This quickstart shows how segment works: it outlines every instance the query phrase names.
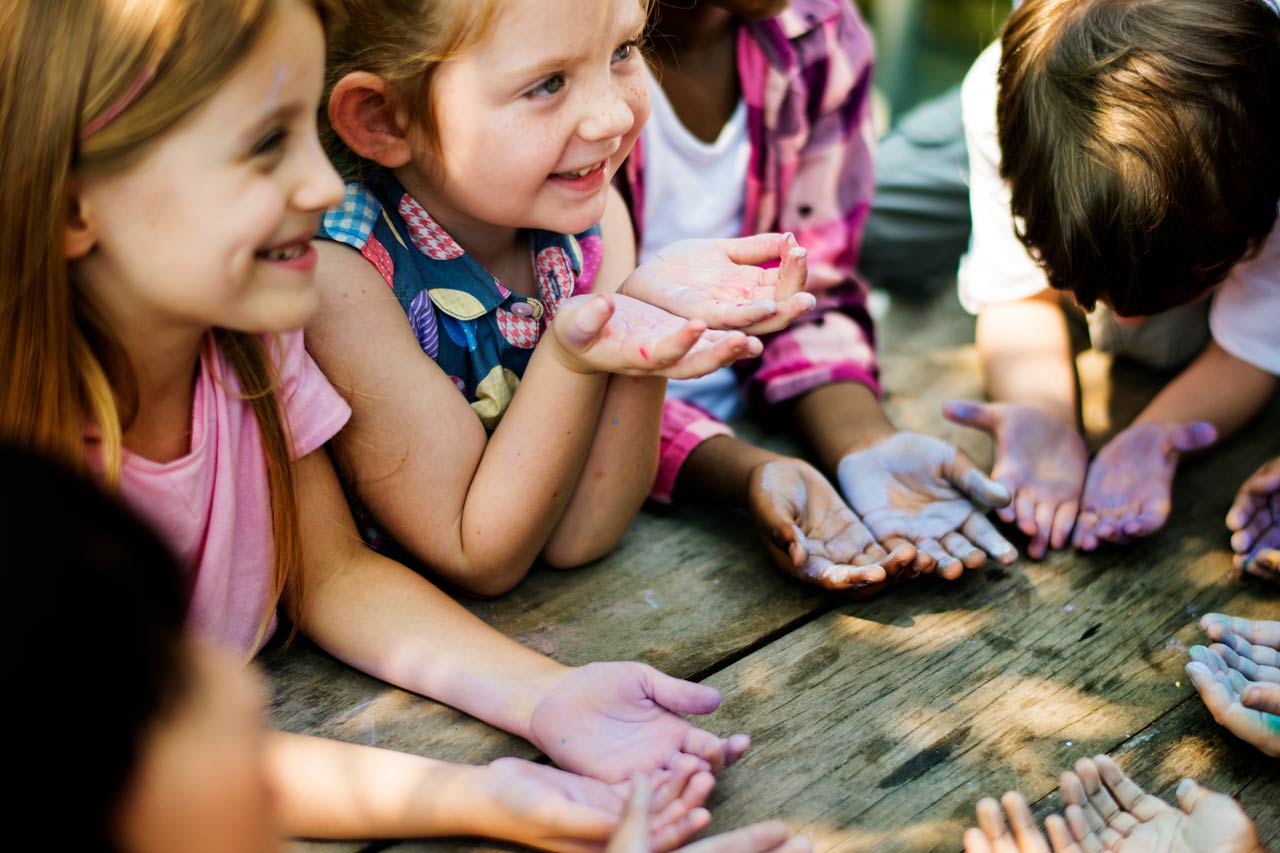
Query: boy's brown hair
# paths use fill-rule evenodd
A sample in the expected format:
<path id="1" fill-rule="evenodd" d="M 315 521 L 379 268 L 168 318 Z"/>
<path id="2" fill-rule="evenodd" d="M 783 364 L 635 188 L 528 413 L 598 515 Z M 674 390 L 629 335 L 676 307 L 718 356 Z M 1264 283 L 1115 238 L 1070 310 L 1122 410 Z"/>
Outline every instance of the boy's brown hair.
<path id="1" fill-rule="evenodd" d="M 1122 316 L 1152 315 L 1199 298 L 1224 279 L 1233 266 L 1258 249 L 1275 224 L 1280 193 L 1280 16 L 1262 0 L 1027 0 L 1004 25 L 999 76 L 998 121 L 1003 176 L 1010 184 L 1019 237 L 1045 270 L 1053 288 L 1070 291 L 1087 310 L 1101 300 Z"/>

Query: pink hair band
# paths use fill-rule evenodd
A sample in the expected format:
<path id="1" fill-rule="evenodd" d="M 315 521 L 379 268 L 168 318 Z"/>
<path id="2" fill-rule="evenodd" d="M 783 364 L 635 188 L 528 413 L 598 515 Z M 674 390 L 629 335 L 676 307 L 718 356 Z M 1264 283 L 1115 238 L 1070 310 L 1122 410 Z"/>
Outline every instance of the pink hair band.
<path id="1" fill-rule="evenodd" d="M 154 77 L 156 72 L 155 67 L 149 67 L 142 72 L 124 95 L 99 116 L 84 126 L 79 135 L 80 140 L 84 140 L 106 126 L 116 118 L 134 101 Z"/>

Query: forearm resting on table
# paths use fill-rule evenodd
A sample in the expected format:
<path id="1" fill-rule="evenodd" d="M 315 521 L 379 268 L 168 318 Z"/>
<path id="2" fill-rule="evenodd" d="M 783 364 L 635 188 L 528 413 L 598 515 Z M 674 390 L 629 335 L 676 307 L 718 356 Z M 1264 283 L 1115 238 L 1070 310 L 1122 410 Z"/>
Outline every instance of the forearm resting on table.
<path id="1" fill-rule="evenodd" d="M 1276 377 L 1226 352 L 1215 341 L 1211 341 L 1204 351 L 1160 392 L 1136 419 L 1134 423 L 1184 423 L 1196 421 L 1208 421 L 1214 425 L 1222 439 L 1241 428 L 1266 404 L 1276 387 Z"/>
<path id="2" fill-rule="evenodd" d="M 1056 292 L 1047 290 L 1037 296 L 1015 301 L 988 305 L 981 310 L 977 321 L 976 342 L 989 400 L 1027 405 L 1048 413 L 1074 429 L 1077 424 L 1077 399 L 1074 360 L 1067 324 Z"/>
<path id="3" fill-rule="evenodd" d="M 573 568 L 599 558 L 613 549 L 621 540 L 652 488 L 659 461 L 659 438 L 666 382 L 663 378 L 610 376 L 599 420 L 582 473 L 567 506 L 543 550 L 543 560 L 556 568 Z"/>
<path id="4" fill-rule="evenodd" d="M 838 382 L 822 386 L 797 398 L 794 404 L 794 418 L 801 432 L 812 447 L 826 470 L 834 472 L 843 458 L 851 453 L 865 449 L 894 434 L 895 428 L 884 413 L 880 400 L 871 388 L 856 382 Z"/>
<path id="5" fill-rule="evenodd" d="M 787 457 L 729 435 L 716 435 L 698 444 L 686 459 L 680 469 L 674 493 L 678 500 L 695 499 L 741 507 L 747 507 L 748 482 L 755 468 L 770 461 Z"/>
<path id="6" fill-rule="evenodd" d="M 295 463 L 300 509 L 303 572 L 300 629 L 327 652 L 365 673 L 445 703 L 521 737 L 528 737 L 533 709 L 547 688 L 566 672 L 563 666 L 524 647 L 484 623 L 420 575 L 366 547 L 358 538 L 346 501 L 322 449 Z"/>
<path id="7" fill-rule="evenodd" d="M 268 782 L 277 802 L 284 832 L 291 837 L 328 839 L 409 838 L 428 836 L 474 835 L 482 829 L 483 809 L 478 781 L 485 768 L 456 765 L 407 754 L 302 735 L 274 732 L 268 735 L 266 754 Z"/>

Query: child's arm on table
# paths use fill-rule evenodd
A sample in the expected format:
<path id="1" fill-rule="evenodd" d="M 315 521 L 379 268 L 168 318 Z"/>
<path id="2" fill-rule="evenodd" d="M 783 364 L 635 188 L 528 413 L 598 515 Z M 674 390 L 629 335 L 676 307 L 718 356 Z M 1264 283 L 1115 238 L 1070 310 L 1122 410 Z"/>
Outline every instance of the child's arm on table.
<path id="1" fill-rule="evenodd" d="M 275 732 L 268 735 L 266 760 L 272 794 L 278 798 L 284 831 L 290 836 L 327 839 L 483 836 L 550 850 L 600 849 L 617 826 L 630 785 L 612 785 L 520 759 L 504 758 L 485 766 L 458 765 L 409 754 L 301 735 Z M 714 780 L 685 761 L 677 772 L 659 772 L 650 808 L 647 842 L 660 851 L 677 845 L 707 825 L 710 816 L 701 806 Z"/>
<path id="2" fill-rule="evenodd" d="M 1136 537 L 1149 536 L 1162 528 L 1169 514 L 1173 478 L 1181 454 L 1199 450 L 1242 427 L 1266 403 L 1275 388 L 1275 377 L 1225 351 L 1216 341 L 1211 341 L 1204 351 L 1157 395 L 1132 424 L 1101 449 L 1090 466 L 1075 535 L 1076 544 L 1091 551 L 1101 540 L 1123 545 Z"/>
<path id="3" fill-rule="evenodd" d="M 983 306 L 978 317 L 976 342 L 990 404 L 956 401 L 943 410 L 949 420 L 991 432 L 995 441 L 994 479 L 1008 489 L 1013 501 L 997 512 L 1003 521 L 1016 524 L 1030 539 L 1027 552 L 1034 558 L 1042 558 L 1049 548 L 1059 549 L 1066 546 L 1078 513 L 1088 462 L 1088 453 L 1077 427 L 1077 400 L 1073 353 L 1059 295 L 1048 288 L 1033 297 Z"/>
<path id="4" fill-rule="evenodd" d="M 617 783 L 635 772 L 667 767 L 686 753 L 716 772 L 736 759 L 750 743 L 744 734 L 725 740 L 698 729 L 676 714 L 708 714 L 720 703 L 714 688 L 674 679 L 639 663 L 597 663 L 571 669 L 528 649 L 485 624 L 415 572 L 368 549 L 360 540 L 328 457 L 322 449 L 295 463 L 303 542 L 303 609 L 299 627 L 323 649 L 363 672 L 447 704 L 530 741 L 563 768 Z"/>
<path id="5" fill-rule="evenodd" d="M 649 345 L 649 370 L 684 368 L 705 372 L 734 359 L 748 342 L 740 333 L 700 333 L 702 326 L 659 315 L 636 329 L 623 329 L 625 310 L 607 316 L 600 305 L 584 304 L 584 298 L 569 299 L 535 350 L 517 394 L 492 436 L 488 436 L 475 412 L 439 367 L 422 351 L 398 301 L 374 268 L 352 249 L 321 242 L 320 311 L 307 331 L 308 348 L 333 385 L 348 399 L 353 411 L 351 421 L 334 442 L 339 461 L 363 502 L 399 543 L 447 579 L 474 594 L 497 595 L 517 584 L 544 547 L 579 478 L 601 410 L 609 377 L 596 363 L 621 368 L 639 358 L 632 350 Z"/>

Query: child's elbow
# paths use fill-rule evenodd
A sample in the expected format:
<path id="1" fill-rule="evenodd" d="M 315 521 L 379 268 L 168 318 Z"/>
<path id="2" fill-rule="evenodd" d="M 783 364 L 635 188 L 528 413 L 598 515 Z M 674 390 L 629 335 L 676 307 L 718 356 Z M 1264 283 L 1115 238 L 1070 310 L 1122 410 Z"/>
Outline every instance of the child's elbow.
<path id="1" fill-rule="evenodd" d="M 557 536 L 548 542 L 542 553 L 542 560 L 553 569 L 566 570 L 578 568 L 602 558 L 614 549 L 621 538 L 620 534 L 615 536 Z"/>

